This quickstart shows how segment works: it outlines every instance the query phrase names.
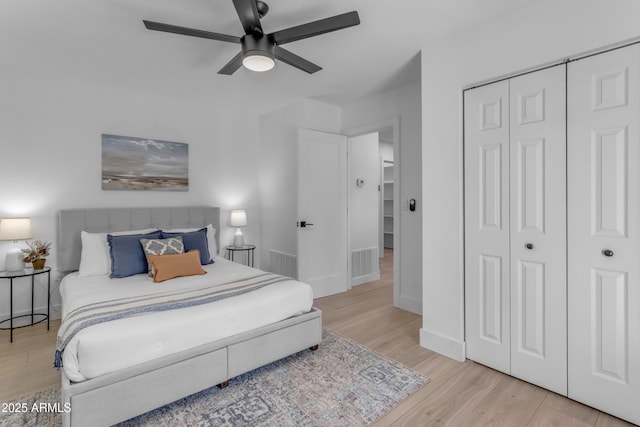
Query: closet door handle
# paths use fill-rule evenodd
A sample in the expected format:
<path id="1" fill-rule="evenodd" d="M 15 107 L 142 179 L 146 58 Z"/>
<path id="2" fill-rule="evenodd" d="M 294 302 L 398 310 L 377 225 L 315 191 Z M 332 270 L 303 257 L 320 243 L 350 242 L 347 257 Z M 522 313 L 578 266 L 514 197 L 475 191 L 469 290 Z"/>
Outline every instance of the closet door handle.
<path id="1" fill-rule="evenodd" d="M 526 249 L 531 250 L 535 247 L 534 246 L 532 243 L 526 243 L 525 246 Z"/>
<path id="2" fill-rule="evenodd" d="M 602 254 L 607 257 L 611 257 L 615 254 L 614 253 L 612 250 L 608 249 L 604 249 L 603 251 L 602 249 Z"/>

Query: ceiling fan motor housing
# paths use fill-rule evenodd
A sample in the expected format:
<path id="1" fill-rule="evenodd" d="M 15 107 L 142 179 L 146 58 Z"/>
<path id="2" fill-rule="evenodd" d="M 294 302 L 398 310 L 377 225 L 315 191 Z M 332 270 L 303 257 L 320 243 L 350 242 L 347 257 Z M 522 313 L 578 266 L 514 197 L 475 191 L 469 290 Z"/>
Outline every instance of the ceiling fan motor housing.
<path id="1" fill-rule="evenodd" d="M 247 34 L 241 38 L 241 42 L 243 57 L 255 55 L 267 56 L 273 59 L 274 55 L 274 43 L 270 41 L 268 37 L 262 34 L 257 34 Z"/>

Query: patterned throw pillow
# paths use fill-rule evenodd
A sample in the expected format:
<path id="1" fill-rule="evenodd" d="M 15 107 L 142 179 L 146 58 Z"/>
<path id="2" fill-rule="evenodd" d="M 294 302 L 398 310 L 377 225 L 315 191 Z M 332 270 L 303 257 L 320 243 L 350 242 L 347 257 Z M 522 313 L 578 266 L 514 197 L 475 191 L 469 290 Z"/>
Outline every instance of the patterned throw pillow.
<path id="1" fill-rule="evenodd" d="M 184 244 L 181 236 L 178 236 L 165 239 L 140 239 L 140 242 L 147 258 L 151 255 L 161 255 L 180 254 L 184 253 Z M 153 265 L 148 262 L 148 275 L 153 278 Z"/>

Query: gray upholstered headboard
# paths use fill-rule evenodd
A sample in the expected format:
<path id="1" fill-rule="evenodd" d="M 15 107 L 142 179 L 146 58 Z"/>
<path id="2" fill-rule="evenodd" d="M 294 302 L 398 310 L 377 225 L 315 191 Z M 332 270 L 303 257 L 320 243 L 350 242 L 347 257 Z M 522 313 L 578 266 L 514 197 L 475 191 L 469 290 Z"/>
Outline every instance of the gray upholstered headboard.
<path id="1" fill-rule="evenodd" d="M 174 228 L 203 227 L 211 223 L 216 230 L 216 237 L 217 247 L 220 247 L 219 237 L 220 233 L 220 207 L 163 207 L 141 208 L 97 208 L 61 210 L 59 215 L 58 238 L 58 266 L 61 272 L 73 271 L 79 268 L 81 253 L 81 231 L 94 232 L 108 232 L 141 229 L 154 227 L 161 228 Z"/>

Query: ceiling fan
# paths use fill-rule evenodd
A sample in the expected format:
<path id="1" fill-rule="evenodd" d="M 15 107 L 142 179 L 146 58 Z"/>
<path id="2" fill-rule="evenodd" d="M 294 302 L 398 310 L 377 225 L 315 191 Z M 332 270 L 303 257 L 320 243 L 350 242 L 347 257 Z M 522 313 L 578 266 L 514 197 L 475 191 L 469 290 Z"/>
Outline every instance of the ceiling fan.
<path id="1" fill-rule="evenodd" d="M 260 21 L 267 13 L 269 9 L 268 5 L 260 0 L 232 0 L 246 35 L 239 37 L 145 20 L 143 21 L 147 29 L 209 39 L 240 44 L 241 52 L 231 59 L 217 74 L 231 75 L 243 65 L 253 71 L 268 71 L 274 67 L 276 59 L 311 74 L 321 70 L 321 67 L 281 47 L 281 45 L 295 41 L 354 26 L 360 23 L 358 13 L 354 11 L 292 27 L 268 34 L 264 34 Z"/>

